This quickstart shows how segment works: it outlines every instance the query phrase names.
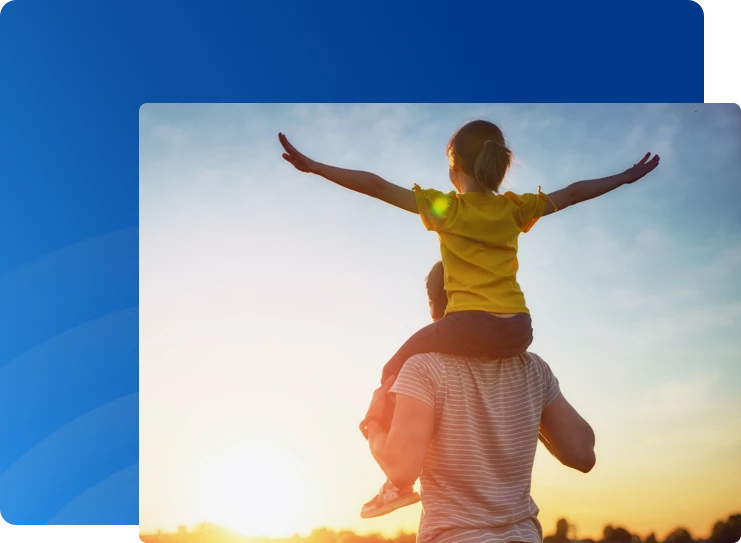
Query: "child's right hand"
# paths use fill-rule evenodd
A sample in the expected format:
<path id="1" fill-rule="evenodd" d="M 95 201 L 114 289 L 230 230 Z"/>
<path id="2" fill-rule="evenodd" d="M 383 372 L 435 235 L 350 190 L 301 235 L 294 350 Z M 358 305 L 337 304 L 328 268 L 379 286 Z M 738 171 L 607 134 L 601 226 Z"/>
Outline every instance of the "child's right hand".
<path id="1" fill-rule="evenodd" d="M 659 165 L 660 158 L 657 154 L 650 160 L 648 160 L 651 154 L 652 153 L 647 153 L 640 162 L 627 170 L 622 174 L 625 179 L 625 183 L 630 184 L 640 179 L 652 171 Z"/>
<path id="2" fill-rule="evenodd" d="M 296 149 L 287 139 L 283 133 L 279 133 L 279 140 L 286 152 L 282 156 L 285 160 L 293 165 L 299 171 L 307 173 L 312 173 L 316 171 L 317 163 L 299 152 Z"/>

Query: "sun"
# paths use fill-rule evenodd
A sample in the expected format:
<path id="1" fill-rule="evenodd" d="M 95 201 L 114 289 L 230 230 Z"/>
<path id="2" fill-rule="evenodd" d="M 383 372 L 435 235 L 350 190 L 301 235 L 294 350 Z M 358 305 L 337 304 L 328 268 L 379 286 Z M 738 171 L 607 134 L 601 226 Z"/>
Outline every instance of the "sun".
<path id="1" fill-rule="evenodd" d="M 191 487 L 194 499 L 198 504 L 198 513 L 203 522 L 210 522 L 249 536 L 284 537 L 307 530 L 306 505 L 309 498 L 305 482 L 297 462 L 297 453 L 278 443 L 257 439 L 245 441 L 204 459 L 202 468 L 195 478 Z"/>

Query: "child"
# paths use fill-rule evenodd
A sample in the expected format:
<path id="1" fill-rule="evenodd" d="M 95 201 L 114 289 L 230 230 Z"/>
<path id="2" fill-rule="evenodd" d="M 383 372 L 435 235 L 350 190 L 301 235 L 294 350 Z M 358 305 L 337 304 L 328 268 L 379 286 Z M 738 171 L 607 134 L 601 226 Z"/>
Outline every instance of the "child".
<path id="1" fill-rule="evenodd" d="M 659 157 L 646 154 L 641 161 L 622 173 L 601 179 L 576 182 L 565 188 L 547 195 L 541 192 L 518 195 L 510 192 L 497 194 L 513 155 L 506 145 L 501 131 L 494 123 L 478 120 L 466 124 L 453 135 L 447 146 L 450 180 L 457 191 L 446 194 L 433 189 L 422 189 L 417 185 L 411 190 L 397 186 L 371 173 L 338 168 L 315 162 L 297 151 L 282 133 L 278 135 L 285 152 L 282 157 L 300 171 L 318 175 L 344 187 L 381 200 L 407 211 L 419 214 L 425 227 L 437 233 L 440 241 L 445 289 L 448 301 L 444 317 L 423 328 L 411 337 L 383 368 L 382 383 L 397 374 L 406 360 L 416 354 L 434 352 L 470 357 L 502 358 L 523 354 L 532 341 L 531 319 L 523 294 L 516 280 L 517 263 L 517 240 L 520 232 L 527 232 L 539 218 L 570 206 L 599 196 L 642 178 L 659 164 Z M 364 506 L 360 516 L 367 518 L 382 515 L 419 500 L 412 487 L 399 489 L 387 480 L 377 496 Z M 379 423 L 388 428 L 393 414 L 393 403 L 391 409 Z M 366 427 L 371 421 L 366 418 L 360 425 L 367 438 Z"/>

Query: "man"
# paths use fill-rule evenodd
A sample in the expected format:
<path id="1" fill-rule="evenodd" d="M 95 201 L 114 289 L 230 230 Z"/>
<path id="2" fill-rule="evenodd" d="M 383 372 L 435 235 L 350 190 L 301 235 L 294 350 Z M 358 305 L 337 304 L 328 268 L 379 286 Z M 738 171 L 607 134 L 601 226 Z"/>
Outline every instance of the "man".
<path id="1" fill-rule="evenodd" d="M 506 359 L 487 361 L 432 353 L 417 355 L 409 359 L 395 378 L 391 377 L 374 394 L 366 419 L 366 429 L 372 454 L 394 486 L 400 489 L 408 488 L 420 477 L 423 511 L 417 541 L 421 543 L 507 543 L 511 542 L 542 543 L 542 530 L 537 517 L 538 509 L 530 495 L 532 469 L 538 438 L 563 465 L 587 473 L 595 463 L 593 430 L 562 395 L 556 378 L 544 360 L 532 353 Z M 435 319 L 444 313 L 439 306 L 446 301 L 442 284 L 442 264 L 438 262 L 428 276 L 427 285 L 431 313 Z M 395 398 L 396 407 L 390 428 L 383 428 L 380 422 L 387 402 Z M 378 503 L 369 505 L 383 507 L 389 504 Z"/>

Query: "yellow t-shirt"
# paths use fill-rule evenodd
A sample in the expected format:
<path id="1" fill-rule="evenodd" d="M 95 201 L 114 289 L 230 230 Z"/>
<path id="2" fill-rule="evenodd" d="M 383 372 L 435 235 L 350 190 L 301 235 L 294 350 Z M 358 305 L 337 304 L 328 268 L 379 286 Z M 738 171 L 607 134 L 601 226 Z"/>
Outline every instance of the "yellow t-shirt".
<path id="1" fill-rule="evenodd" d="M 444 270 L 444 283 L 448 298 L 447 313 L 470 310 L 475 310 L 496 313 L 529 313 L 524 296 L 516 280 L 518 237 L 521 232 L 527 232 L 545 211 L 547 197 L 544 193 L 518 195 L 508 192 L 502 195 L 485 193 L 445 193 L 432 189 L 423 189 L 414 184 L 415 196 L 419 214 L 427 229 L 438 233 Z"/>

